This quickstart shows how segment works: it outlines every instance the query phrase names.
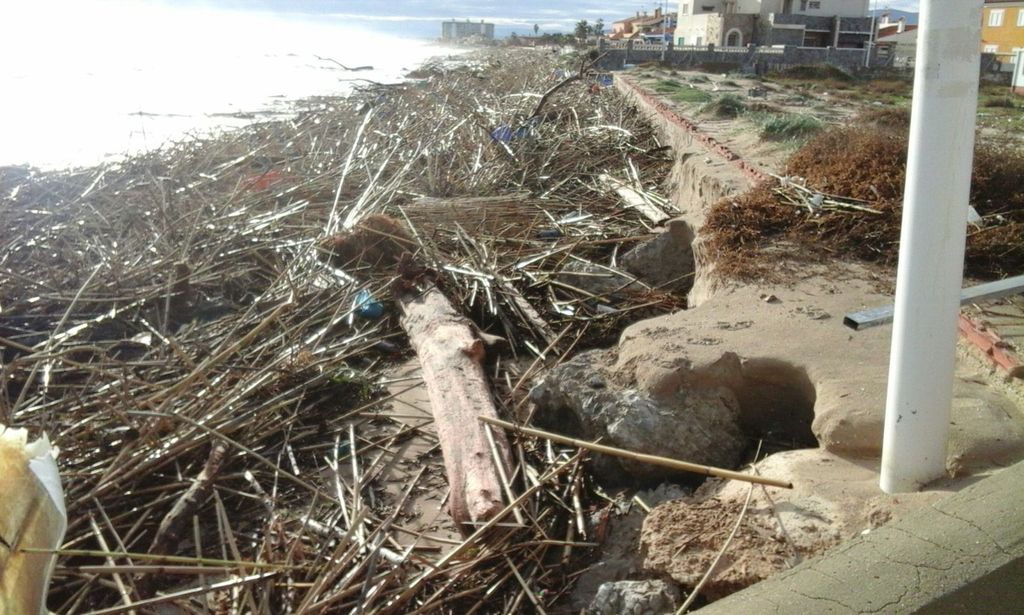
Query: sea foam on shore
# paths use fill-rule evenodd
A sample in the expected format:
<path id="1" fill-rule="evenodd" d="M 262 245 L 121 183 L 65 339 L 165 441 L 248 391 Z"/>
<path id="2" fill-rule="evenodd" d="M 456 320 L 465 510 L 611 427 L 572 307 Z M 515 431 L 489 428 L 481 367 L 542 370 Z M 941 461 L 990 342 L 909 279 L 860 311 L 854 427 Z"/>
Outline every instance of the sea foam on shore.
<path id="1" fill-rule="evenodd" d="M 91 3 L 87 5 L 62 5 L 62 11 L 46 11 L 41 7 L 16 7 L 12 22 L 23 26 L 0 41 L 3 57 L 19 59 L 0 66 L 0 83 L 6 84 L 0 102 L 0 165 L 30 165 L 46 169 L 91 165 L 123 155 L 146 151 L 191 134 L 204 134 L 291 112 L 290 101 L 304 97 L 345 94 L 355 79 L 394 82 L 429 57 L 450 52 L 421 39 L 403 39 L 356 29 L 328 16 L 319 17 L 177 8 L 161 5 L 132 6 Z M 341 67 L 373 66 L 372 70 L 348 72 Z"/>

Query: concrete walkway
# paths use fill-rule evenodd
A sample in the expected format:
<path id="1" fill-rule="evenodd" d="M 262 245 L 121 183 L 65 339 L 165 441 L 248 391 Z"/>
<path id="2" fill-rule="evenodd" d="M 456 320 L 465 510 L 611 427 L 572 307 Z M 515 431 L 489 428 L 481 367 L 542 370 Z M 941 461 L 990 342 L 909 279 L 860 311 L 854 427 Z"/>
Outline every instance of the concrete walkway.
<path id="1" fill-rule="evenodd" d="M 1024 461 L 931 505 L 912 512 L 895 522 L 848 542 L 823 555 L 699 610 L 700 615 L 771 614 L 863 614 L 867 613 L 978 614 L 1015 614 L 1024 612 Z"/>

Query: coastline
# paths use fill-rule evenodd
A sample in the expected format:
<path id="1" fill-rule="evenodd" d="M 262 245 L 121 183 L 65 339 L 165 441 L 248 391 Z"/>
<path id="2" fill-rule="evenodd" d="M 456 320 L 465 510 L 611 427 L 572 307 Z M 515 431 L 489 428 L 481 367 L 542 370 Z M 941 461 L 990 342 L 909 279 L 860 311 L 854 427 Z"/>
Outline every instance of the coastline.
<path id="1" fill-rule="evenodd" d="M 683 474 L 650 491 L 638 487 L 667 477 L 599 458 L 585 464 L 569 450 L 511 431 L 515 459 L 502 489 L 530 496 L 493 519 L 458 527 L 444 511 L 452 497 L 419 361 L 402 324 L 401 292 L 429 280 L 484 343 L 480 361 L 496 406 L 511 420 L 633 450 L 732 468 L 751 461 L 757 440 L 769 441 L 760 472 L 793 481 L 793 491 L 756 495 L 748 518 L 757 531 L 739 533 L 732 565 L 701 594 L 713 599 L 789 567 L 788 557 L 808 557 L 943 496 L 1019 458 L 1024 429 L 1010 412 L 1019 399 L 1000 389 L 962 349 L 950 478 L 899 500 L 878 495 L 875 469 L 887 347 L 884 329 L 850 335 L 838 325 L 840 313 L 884 302 L 889 273 L 844 259 L 785 254 L 766 243 L 765 274 L 741 279 L 723 276 L 721 255 L 707 250 L 709 211 L 724 204 L 736 211 L 751 181 L 783 166 L 793 147 L 759 139 L 749 117 L 707 119 L 702 102 L 672 100 L 678 90 L 735 93 L 758 84 L 647 66 L 605 88 L 601 79 L 562 82 L 587 61 L 531 50 L 495 50 L 425 67 L 403 84 L 362 86 L 352 97 L 312 97 L 295 102 L 298 114 L 95 168 L 0 177 L 0 223 L 9 231 L 0 247 L 0 345 L 7 380 L 0 396 L 5 422 L 49 432 L 61 449 L 72 519 L 68 543 L 92 549 L 61 555 L 52 606 L 64 607 L 89 586 L 91 606 L 102 609 L 125 598 L 109 586 L 97 588 L 81 570 L 117 558 L 81 520 L 100 513 L 112 518 L 110 531 L 149 556 L 221 557 L 232 536 L 244 536 L 235 570 L 274 564 L 276 579 L 245 580 L 253 598 L 282 606 L 305 602 L 397 611 L 415 601 L 423 612 L 518 609 L 529 600 L 551 609 L 585 607 L 604 583 L 655 572 L 691 588 L 725 538 L 722 509 L 736 513 L 749 495 L 744 484 L 707 481 L 697 491 Z M 188 510 L 196 539 L 170 536 L 160 529 L 212 464 L 211 493 Z M 187 580 L 152 579 L 143 574 L 126 588 L 132 600 L 193 586 Z M 624 413 L 611 426 L 597 427 L 572 413 L 588 407 Z M 704 452 L 692 453 L 693 432 L 715 432 Z M 772 511 L 781 503 L 796 522 L 776 526 Z M 717 421 L 736 412 L 742 418 L 731 432 Z M 785 87 L 773 85 L 773 105 L 790 99 Z M 630 418 L 669 420 L 630 428 Z M 344 553 L 336 567 L 322 550 Z"/>
<path id="2" fill-rule="evenodd" d="M 17 69 L 10 77 L 19 87 L 37 89 L 33 99 L 20 98 L 6 106 L 3 124 L 9 135 L 0 150 L 0 167 L 26 167 L 50 171 L 80 169 L 115 162 L 190 139 L 209 138 L 262 121 L 286 120 L 296 113 L 295 107 L 305 99 L 346 96 L 355 85 L 365 81 L 392 82 L 407 80 L 406 75 L 433 58 L 463 52 L 431 41 L 396 39 L 406 51 L 396 56 L 371 47 L 342 50 L 344 59 L 361 51 L 377 64 L 359 62 L 350 66 L 314 52 L 235 55 L 222 53 L 209 59 L 210 66 L 176 67 L 174 57 L 121 58 L 105 72 L 89 67 L 68 66 L 65 73 L 28 76 L 32 65 Z M 75 106 L 54 108 L 55 102 L 40 98 L 49 95 L 43 86 L 54 79 L 79 84 L 92 92 L 79 98 Z M 195 84 L 181 88 L 172 81 L 175 77 Z"/>

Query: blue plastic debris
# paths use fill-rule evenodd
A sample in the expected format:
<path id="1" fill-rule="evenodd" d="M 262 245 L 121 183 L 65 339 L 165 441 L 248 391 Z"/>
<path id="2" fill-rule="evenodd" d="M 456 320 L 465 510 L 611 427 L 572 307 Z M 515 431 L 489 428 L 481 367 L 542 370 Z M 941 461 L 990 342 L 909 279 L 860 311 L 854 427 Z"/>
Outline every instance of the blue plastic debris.
<path id="1" fill-rule="evenodd" d="M 600 86 L 605 87 L 611 87 L 613 84 L 613 77 L 609 74 L 602 74 L 597 77 L 597 82 Z"/>
<path id="2" fill-rule="evenodd" d="M 541 239 L 546 239 L 553 240 L 562 237 L 561 231 L 557 229 L 545 229 L 537 232 L 537 237 Z"/>
<path id="3" fill-rule="evenodd" d="M 501 125 L 494 129 L 490 134 L 492 139 L 497 142 L 509 143 L 514 137 L 514 131 L 509 125 Z"/>
<path id="4" fill-rule="evenodd" d="M 383 304 L 374 298 L 368 290 L 364 289 L 357 293 L 354 303 L 354 310 L 357 315 L 363 318 L 370 319 L 380 318 L 384 313 L 384 308 Z"/>
<path id="5" fill-rule="evenodd" d="M 532 136 L 532 127 L 528 126 L 521 126 L 515 130 L 513 136 L 514 139 L 524 139 Z"/>

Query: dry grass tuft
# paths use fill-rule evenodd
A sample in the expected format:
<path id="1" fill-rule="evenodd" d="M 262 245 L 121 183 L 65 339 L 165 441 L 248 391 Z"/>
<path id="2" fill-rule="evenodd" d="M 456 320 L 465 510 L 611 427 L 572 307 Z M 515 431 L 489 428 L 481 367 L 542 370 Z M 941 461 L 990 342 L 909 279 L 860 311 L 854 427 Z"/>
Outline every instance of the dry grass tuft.
<path id="1" fill-rule="evenodd" d="M 718 270 L 723 276 L 747 279 L 769 276 L 773 259 L 764 258 L 765 249 L 800 260 L 849 259 L 895 266 L 898 253 L 907 149 L 908 113 L 889 110 L 864 113 L 851 126 L 832 128 L 812 139 L 790 158 L 785 169 L 786 176 L 803 178 L 808 187 L 825 194 L 860 200 L 878 213 L 847 211 L 810 211 L 779 199 L 777 182 L 767 182 L 738 197 L 722 200 L 710 210 L 705 230 L 709 234 L 708 246 L 717 258 Z M 1019 179 L 1024 176 L 1024 153 L 1010 145 L 981 140 L 976 148 L 971 203 L 986 221 L 981 228 L 969 228 L 965 268 L 969 274 L 985 278 L 1019 274 L 1024 268 L 1024 187 Z"/>

